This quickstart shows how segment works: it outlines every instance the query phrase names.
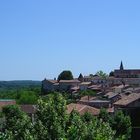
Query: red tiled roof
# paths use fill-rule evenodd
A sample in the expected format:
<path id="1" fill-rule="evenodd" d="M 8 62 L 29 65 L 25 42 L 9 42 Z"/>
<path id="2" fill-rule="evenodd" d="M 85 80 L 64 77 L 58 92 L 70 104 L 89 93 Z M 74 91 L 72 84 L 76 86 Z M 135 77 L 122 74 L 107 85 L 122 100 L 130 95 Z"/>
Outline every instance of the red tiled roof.
<path id="1" fill-rule="evenodd" d="M 76 87 L 71 87 L 71 90 L 79 90 L 79 87 L 75 86 Z"/>
<path id="2" fill-rule="evenodd" d="M 72 95 L 73 94 L 77 93 L 76 89 L 75 91 L 72 91 Z"/>
<path id="3" fill-rule="evenodd" d="M 60 80 L 59 83 L 80 83 L 80 81 L 78 80 Z"/>
<path id="4" fill-rule="evenodd" d="M 35 105 L 20 105 L 21 110 L 26 113 L 29 114 L 34 114 L 36 111 Z"/>
<path id="5" fill-rule="evenodd" d="M 90 96 L 83 96 L 85 97 L 81 97 L 80 101 L 88 101 L 96 99 L 96 97 Z"/>
<path id="6" fill-rule="evenodd" d="M 15 105 L 16 103 L 16 101 L 14 100 L 5 99 L 1 99 L 0 102 L 0 108 L 1 108 L 8 105 Z"/>
<path id="7" fill-rule="evenodd" d="M 90 82 L 84 82 L 80 83 L 80 85 L 90 85 L 92 83 Z"/>
<path id="8" fill-rule="evenodd" d="M 139 99 L 140 99 L 140 94 L 138 93 L 133 93 L 128 96 L 123 97 L 122 99 L 114 103 L 114 105 L 117 105 L 126 106 L 135 101 Z"/>
<path id="9" fill-rule="evenodd" d="M 99 109 L 85 105 L 79 104 L 70 103 L 72 104 L 67 105 L 67 113 L 70 113 L 74 110 L 78 111 L 80 115 L 82 115 L 86 113 L 87 112 L 92 114 L 93 115 L 99 115 L 100 111 Z"/>
<path id="10" fill-rule="evenodd" d="M 59 83 L 55 83 L 52 85 L 57 86 L 59 85 Z"/>
<path id="11" fill-rule="evenodd" d="M 49 82 L 54 84 L 57 83 L 57 80 L 46 80 Z"/>
<path id="12" fill-rule="evenodd" d="M 89 88 L 93 89 L 93 88 L 97 89 L 101 88 L 101 85 L 92 85 L 87 88 Z"/>
<path id="13" fill-rule="evenodd" d="M 110 108 L 108 108 L 107 111 L 109 113 L 114 113 L 114 107 Z"/>

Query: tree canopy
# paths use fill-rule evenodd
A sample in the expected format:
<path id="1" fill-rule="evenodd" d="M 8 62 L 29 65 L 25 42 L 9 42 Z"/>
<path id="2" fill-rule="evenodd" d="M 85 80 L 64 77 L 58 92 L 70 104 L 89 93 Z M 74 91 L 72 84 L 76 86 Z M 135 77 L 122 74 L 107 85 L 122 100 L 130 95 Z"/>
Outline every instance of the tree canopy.
<path id="1" fill-rule="evenodd" d="M 95 74 L 102 78 L 104 78 L 108 77 L 108 74 L 107 74 L 102 71 L 99 71 Z"/>
<path id="2" fill-rule="evenodd" d="M 18 104 L 37 104 L 37 101 L 41 92 L 41 87 L 39 86 L 25 86 L 27 87 L 13 88 L 9 88 L 11 89 L 5 88 L 1 88 L 0 91 L 0 98 L 3 99 L 15 99 Z"/>
<path id="3" fill-rule="evenodd" d="M 62 95 L 57 93 L 47 95 L 47 99 L 41 100 L 43 99 L 39 99 L 36 108 L 37 109 L 34 122 L 31 122 L 31 120 L 26 114 L 22 112 L 18 106 L 8 106 L 3 109 L 3 112 L 5 116 L 5 124 L 3 127 L 3 132 L 0 133 L 0 139 L 3 140 L 55 140 L 59 139 L 68 140 L 85 140 L 89 139 L 94 140 L 126 140 L 131 137 L 130 136 L 131 130 L 130 124 L 131 126 L 130 118 L 124 115 L 121 111 L 121 113 L 114 114 L 116 116 L 108 118 L 106 113 L 104 109 L 99 117 L 99 118 L 87 113 L 82 116 L 77 112 L 74 110 L 69 114 L 67 113 L 66 108 L 66 101 Z"/>
<path id="4" fill-rule="evenodd" d="M 100 119 L 104 122 L 108 122 L 110 125 L 112 129 L 112 130 L 116 131 L 115 136 L 116 139 L 119 140 L 127 140 L 131 138 L 131 134 L 132 130 L 131 121 L 130 117 L 126 115 L 121 111 L 117 111 L 113 116 L 109 116 L 109 115 L 106 110 L 107 109 L 101 109 L 99 116 L 99 120 Z"/>
<path id="5" fill-rule="evenodd" d="M 73 79 L 73 75 L 71 71 L 67 70 L 66 70 L 62 72 L 61 72 L 59 76 L 58 77 L 58 81 L 63 80 L 72 80 Z"/>
<path id="6" fill-rule="evenodd" d="M 114 76 L 114 71 L 111 71 L 109 75 L 110 77 L 113 76 Z"/>
<path id="7" fill-rule="evenodd" d="M 3 128 L 5 132 L 5 136 L 4 133 L 2 136 L 9 140 L 23 140 L 21 139 L 29 140 L 33 140 L 33 135 L 31 133 L 32 126 L 30 118 L 23 112 L 21 111 L 19 107 L 15 105 L 10 105 L 12 106 L 5 106 L 7 107 L 3 108 L 3 112 L 5 116 L 5 124 Z"/>

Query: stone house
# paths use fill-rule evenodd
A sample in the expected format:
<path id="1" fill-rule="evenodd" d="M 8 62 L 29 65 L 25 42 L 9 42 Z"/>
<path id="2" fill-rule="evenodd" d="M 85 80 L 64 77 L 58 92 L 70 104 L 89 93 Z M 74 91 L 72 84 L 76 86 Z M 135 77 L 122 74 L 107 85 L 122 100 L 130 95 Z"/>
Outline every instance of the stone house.
<path id="1" fill-rule="evenodd" d="M 130 87 L 129 85 L 118 85 L 120 86 L 116 86 L 112 87 L 113 92 L 116 93 L 122 93 L 122 92 Z"/>
<path id="2" fill-rule="evenodd" d="M 102 90 L 102 85 L 91 85 L 87 88 L 90 90 L 97 92 L 101 92 Z"/>
<path id="3" fill-rule="evenodd" d="M 79 87 L 80 81 L 75 79 L 73 80 L 60 80 L 59 83 L 59 90 L 62 91 L 68 91 L 73 87 Z"/>
<path id="4" fill-rule="evenodd" d="M 114 108 L 115 112 L 119 110 L 121 110 L 126 113 L 129 114 L 130 118 L 131 116 L 132 127 L 136 129 L 134 130 L 140 131 L 140 127 L 139 129 L 140 123 L 140 118 L 139 120 L 140 116 L 140 93 L 133 93 L 128 96 L 125 96 L 120 100 L 115 103 L 114 104 Z"/>
<path id="5" fill-rule="evenodd" d="M 81 90 L 87 90 L 91 83 L 92 82 L 83 82 L 79 84 L 80 91 Z"/>
<path id="6" fill-rule="evenodd" d="M 59 82 L 56 80 L 46 80 L 46 79 L 42 81 L 42 87 L 45 92 L 60 91 L 70 91 L 72 87 L 73 88 L 75 87 L 78 88 L 79 88 L 80 81 L 76 79 L 72 80 L 60 80 Z"/>
<path id="7" fill-rule="evenodd" d="M 54 91 L 57 90 L 58 86 L 58 84 L 57 80 L 49 80 L 45 79 L 42 81 L 42 85 L 43 91 L 48 92 Z"/>
<path id="8" fill-rule="evenodd" d="M 84 76 L 84 82 L 91 82 L 92 81 L 92 77 L 90 76 Z"/>
<path id="9" fill-rule="evenodd" d="M 120 100 L 114 103 L 114 105 L 115 109 L 124 108 L 138 108 L 136 107 L 140 108 L 140 94 L 138 93 L 133 93 L 127 96 L 125 96 Z"/>

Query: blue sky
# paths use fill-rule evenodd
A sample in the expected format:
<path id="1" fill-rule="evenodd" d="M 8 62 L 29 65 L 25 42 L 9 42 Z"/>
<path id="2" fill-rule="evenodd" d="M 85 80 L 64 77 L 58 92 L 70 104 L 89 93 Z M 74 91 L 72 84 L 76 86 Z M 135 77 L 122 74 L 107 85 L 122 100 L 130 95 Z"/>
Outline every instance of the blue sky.
<path id="1" fill-rule="evenodd" d="M 45 78 L 55 78 L 63 70 L 68 69 L 73 72 L 74 76 L 78 76 L 80 72 L 85 75 L 99 71 L 97 70 L 102 70 L 108 72 L 119 67 L 120 61 L 123 60 L 125 68 L 140 68 L 139 58 L 140 48 L 140 7 L 139 9 L 140 1 L 138 0 L 66 0 L 26 0 L 22 1 L 16 0 L 4 0 L 0 2 L 0 80 L 22 80 L 28 79 L 37 80 L 41 80 Z"/>

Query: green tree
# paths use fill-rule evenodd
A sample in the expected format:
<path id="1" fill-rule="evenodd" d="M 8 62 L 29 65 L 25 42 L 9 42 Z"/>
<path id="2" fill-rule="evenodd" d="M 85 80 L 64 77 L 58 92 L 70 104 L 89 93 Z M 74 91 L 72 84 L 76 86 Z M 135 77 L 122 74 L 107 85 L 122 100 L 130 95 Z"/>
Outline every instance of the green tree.
<path id="1" fill-rule="evenodd" d="M 94 120 L 95 118 L 93 115 L 87 112 L 83 115 L 82 114 L 82 118 L 83 122 L 88 123 Z"/>
<path id="2" fill-rule="evenodd" d="M 110 116 L 106 110 L 107 109 L 101 109 L 100 113 L 98 118 L 104 122 L 108 122 L 110 125 L 112 129 L 116 131 L 116 133 L 115 137 L 122 140 L 126 140 L 130 138 L 131 136 L 132 129 L 131 125 L 131 121 L 130 117 L 126 115 L 121 111 L 116 112 L 114 116 Z"/>
<path id="3" fill-rule="evenodd" d="M 27 87 L 24 87 L 20 88 L 16 87 L 14 90 L 14 88 L 6 89 L 8 88 L 0 90 L 0 98 L 5 99 L 14 99 L 16 100 L 18 104 L 36 104 L 39 97 L 39 94 L 41 90 L 41 87 L 37 86 L 31 86 Z"/>
<path id="4" fill-rule="evenodd" d="M 63 80 L 72 80 L 73 78 L 72 72 L 67 70 L 68 71 L 64 70 L 66 71 L 61 72 L 59 76 L 58 77 L 58 81 Z"/>
<path id="5" fill-rule="evenodd" d="M 83 122 L 80 115 L 75 111 L 73 110 L 70 115 L 69 118 L 67 125 L 67 139 L 70 140 L 85 140 L 85 139 L 87 132 L 87 125 L 84 123 Z"/>
<path id="6" fill-rule="evenodd" d="M 113 131 L 109 124 L 110 123 L 103 122 L 97 119 L 93 120 L 95 121 L 90 122 L 87 128 L 88 128 L 88 131 L 86 139 L 99 140 L 114 140 L 115 132 L 116 131 Z"/>
<path id="7" fill-rule="evenodd" d="M 48 134 L 47 139 L 57 139 L 64 138 L 65 136 L 66 118 L 67 120 L 66 109 L 66 101 L 63 97 L 63 96 L 57 93 L 55 94 L 47 96 L 49 97 L 46 100 L 46 101 L 39 100 L 38 103 L 36 116 L 38 117 L 36 119 L 38 124 L 39 122 L 45 129 Z"/>
<path id="8" fill-rule="evenodd" d="M 49 139 L 48 136 L 48 131 L 47 127 L 43 124 L 43 122 L 37 119 L 34 125 L 34 129 L 33 134 L 34 132 L 34 138 L 35 136 L 36 140 L 45 140 Z"/>
<path id="9" fill-rule="evenodd" d="M 110 117 L 106 109 L 104 108 L 103 107 L 100 111 L 100 113 L 98 117 L 100 119 L 104 122 L 109 122 L 110 118 Z"/>
<path id="10" fill-rule="evenodd" d="M 116 130 L 116 137 L 122 137 L 126 140 L 129 140 L 127 139 L 131 138 L 132 127 L 131 126 L 131 120 L 129 116 L 125 115 L 124 114 L 122 111 L 117 111 L 119 112 L 116 112 L 114 116 L 113 116 L 111 121 L 110 122 L 111 126 L 113 130 Z"/>
<path id="11" fill-rule="evenodd" d="M 93 118 L 92 116 L 88 114 L 84 115 L 83 119 L 81 119 L 81 117 L 77 112 L 73 111 L 72 112 L 70 115 L 69 120 L 70 124 L 68 126 L 69 128 L 67 132 L 67 139 L 72 140 L 74 139 L 79 140 L 79 139 L 84 140 L 90 139 L 93 140 L 114 140 L 115 132 L 116 131 L 113 131 L 109 124 L 110 123 L 103 122 L 97 119 L 98 118 Z"/>
<path id="12" fill-rule="evenodd" d="M 66 101 L 62 95 L 58 93 L 49 94 L 45 100 L 40 99 L 38 100 L 36 116 L 34 124 L 33 122 L 32 124 L 30 119 L 26 114 L 22 112 L 18 106 L 8 106 L 3 108 L 3 112 L 5 116 L 5 125 L 3 129 L 5 131 L 2 133 L 0 133 L 0 140 L 55 140 L 59 139 L 70 140 L 85 140 L 89 139 L 94 140 L 126 140 L 130 138 L 131 128 L 131 122 L 129 117 L 124 115 L 122 112 L 118 112 L 112 117 L 108 120 L 109 115 L 108 117 L 104 110 L 100 112 L 99 118 L 97 117 L 93 117 L 91 114 L 87 113 L 82 116 L 74 110 L 69 114 L 67 114 L 66 109 Z"/>
<path id="13" fill-rule="evenodd" d="M 14 138 L 12 132 L 6 131 L 5 133 L 1 132 L 0 133 L 0 140 L 14 140 Z"/>
<path id="14" fill-rule="evenodd" d="M 36 127 L 37 125 L 36 133 L 38 136 L 37 138 L 41 140 L 49 139 L 47 140 L 54 139 L 63 139 L 74 140 L 72 139 L 79 140 L 79 139 L 86 140 L 88 137 L 89 139 L 91 135 L 93 136 L 92 139 L 99 140 L 104 137 L 106 137 L 102 140 L 112 140 L 110 139 L 114 137 L 114 132 L 111 128 L 108 123 L 103 122 L 103 123 L 98 121 L 98 119 L 93 119 L 93 117 L 89 114 L 87 115 L 86 113 L 84 117 L 79 115 L 76 111 L 73 110 L 69 116 L 66 112 L 66 102 L 61 94 L 55 93 L 57 94 L 49 95 L 48 94 L 48 99 L 44 100 L 46 101 L 39 100 L 38 106 L 37 109 L 37 114 L 36 123 L 37 121 Z M 38 131 L 41 129 L 38 127 L 41 127 L 42 132 Z"/>
<path id="15" fill-rule="evenodd" d="M 38 99 L 38 98 L 37 94 L 33 91 L 28 91 L 22 90 L 24 91 L 21 91 L 19 98 L 18 100 L 17 98 L 17 102 L 20 104 L 36 104 Z"/>
<path id="16" fill-rule="evenodd" d="M 107 74 L 102 71 L 99 71 L 95 74 L 102 78 L 107 78 L 109 76 Z"/>
<path id="17" fill-rule="evenodd" d="M 114 76 L 114 72 L 112 70 L 109 75 L 110 77 L 113 76 Z"/>
<path id="18" fill-rule="evenodd" d="M 34 139 L 32 133 L 31 134 L 32 130 L 32 125 L 31 121 L 27 115 L 23 112 L 21 111 L 19 107 L 15 105 L 10 105 L 12 106 L 7 106 L 3 108 L 2 112 L 4 113 L 5 117 L 5 124 L 4 128 L 5 132 L 5 136 L 11 139 L 16 140 L 24 140 L 22 139 L 28 140 L 32 140 Z"/>

